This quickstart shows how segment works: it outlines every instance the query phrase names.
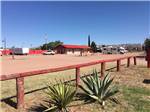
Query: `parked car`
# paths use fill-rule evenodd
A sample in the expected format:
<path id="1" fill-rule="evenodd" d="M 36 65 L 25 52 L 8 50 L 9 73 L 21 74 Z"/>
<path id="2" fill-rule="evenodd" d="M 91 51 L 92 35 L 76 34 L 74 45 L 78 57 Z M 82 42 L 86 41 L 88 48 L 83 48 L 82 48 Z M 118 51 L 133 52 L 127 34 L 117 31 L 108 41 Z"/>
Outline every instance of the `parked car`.
<path id="1" fill-rule="evenodd" d="M 54 55 L 55 53 L 55 52 L 51 50 L 47 50 L 49 51 L 43 52 L 43 55 Z"/>

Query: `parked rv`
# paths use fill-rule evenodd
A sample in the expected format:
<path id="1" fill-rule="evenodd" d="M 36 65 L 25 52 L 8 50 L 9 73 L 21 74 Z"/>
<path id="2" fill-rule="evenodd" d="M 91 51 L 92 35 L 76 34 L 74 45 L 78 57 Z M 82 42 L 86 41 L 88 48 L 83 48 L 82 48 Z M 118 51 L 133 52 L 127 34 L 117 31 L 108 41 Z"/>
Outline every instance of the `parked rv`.
<path id="1" fill-rule="evenodd" d="M 105 54 L 112 54 L 112 48 L 114 47 L 110 46 L 107 46 L 109 47 L 103 47 L 102 49 L 102 53 Z"/>
<path id="2" fill-rule="evenodd" d="M 127 52 L 128 51 L 124 49 L 126 48 L 121 47 L 117 47 L 107 46 L 108 47 L 103 47 L 102 49 L 102 53 L 105 54 L 123 54 Z"/>
<path id="3" fill-rule="evenodd" d="M 118 50 L 120 54 L 123 54 L 128 52 L 125 48 L 121 47 L 120 46 Z"/>
<path id="4" fill-rule="evenodd" d="M 29 54 L 29 48 L 13 48 L 12 51 L 13 54 L 18 55 L 25 55 Z"/>

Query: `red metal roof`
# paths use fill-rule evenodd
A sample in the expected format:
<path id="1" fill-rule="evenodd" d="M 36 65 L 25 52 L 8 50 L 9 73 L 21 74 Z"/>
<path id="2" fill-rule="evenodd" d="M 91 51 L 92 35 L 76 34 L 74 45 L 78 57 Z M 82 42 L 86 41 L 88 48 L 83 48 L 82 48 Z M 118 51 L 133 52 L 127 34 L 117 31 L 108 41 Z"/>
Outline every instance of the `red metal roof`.
<path id="1" fill-rule="evenodd" d="M 85 45 L 61 45 L 65 48 L 70 48 L 83 49 L 89 49 L 91 48 Z"/>

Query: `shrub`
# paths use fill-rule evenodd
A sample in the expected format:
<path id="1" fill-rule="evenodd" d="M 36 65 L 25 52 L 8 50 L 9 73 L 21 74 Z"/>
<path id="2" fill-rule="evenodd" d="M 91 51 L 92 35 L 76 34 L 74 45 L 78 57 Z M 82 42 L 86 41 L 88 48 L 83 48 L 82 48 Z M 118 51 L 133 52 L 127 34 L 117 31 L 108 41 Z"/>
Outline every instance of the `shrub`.
<path id="1" fill-rule="evenodd" d="M 108 74 L 102 79 L 99 78 L 98 73 L 95 69 L 95 71 L 93 71 L 93 75 L 90 76 L 85 78 L 86 79 L 82 78 L 83 84 L 84 82 L 85 87 L 80 85 L 80 87 L 83 91 L 82 95 L 81 95 L 83 99 L 84 97 L 85 102 L 95 102 L 95 101 L 102 105 L 103 106 L 105 105 L 105 101 L 108 100 L 112 101 L 113 102 L 118 103 L 118 100 L 117 99 L 113 97 L 118 91 L 116 87 L 114 86 L 109 86 L 112 84 L 113 80 L 113 78 L 111 79 L 109 74 Z"/>
<path id="2" fill-rule="evenodd" d="M 45 106 L 48 108 L 44 111 L 49 112 L 49 111 L 60 112 L 68 112 L 67 107 L 72 101 L 74 96 L 76 92 L 75 87 L 65 84 L 61 82 L 62 83 L 56 84 L 58 85 L 53 85 L 49 84 L 48 87 L 49 88 L 45 91 L 48 96 L 49 100 L 48 98 L 48 101 L 45 101 L 49 103 L 50 104 Z"/>
<path id="3" fill-rule="evenodd" d="M 149 47 L 150 49 L 150 38 L 146 38 L 144 42 L 145 48 L 146 51 Z"/>
<path id="4" fill-rule="evenodd" d="M 97 51 L 97 47 L 95 42 L 93 41 L 92 40 L 91 46 L 90 46 L 93 52 L 95 53 Z"/>

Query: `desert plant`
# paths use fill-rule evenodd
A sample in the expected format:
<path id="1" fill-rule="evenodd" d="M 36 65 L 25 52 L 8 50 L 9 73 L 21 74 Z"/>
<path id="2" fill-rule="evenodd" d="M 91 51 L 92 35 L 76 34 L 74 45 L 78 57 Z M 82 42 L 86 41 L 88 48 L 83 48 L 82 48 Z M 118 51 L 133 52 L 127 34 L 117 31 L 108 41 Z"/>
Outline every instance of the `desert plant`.
<path id="1" fill-rule="evenodd" d="M 116 87 L 115 86 L 111 86 L 113 81 L 113 79 L 112 77 L 111 79 L 109 74 L 105 75 L 105 77 L 101 79 L 99 78 L 98 73 L 96 70 L 94 72 L 93 70 L 93 75 L 90 76 L 85 78 L 82 78 L 82 80 L 85 86 L 81 86 L 80 84 L 80 88 L 83 90 L 82 97 L 87 102 L 93 102 L 97 101 L 99 103 L 103 106 L 105 105 L 105 101 L 108 100 L 112 101 L 116 103 L 118 103 L 118 100 L 117 99 L 113 97 L 118 91 Z"/>
<path id="2" fill-rule="evenodd" d="M 48 84 L 48 88 L 45 92 L 48 96 L 49 99 L 45 102 L 48 102 L 48 105 L 46 105 L 47 109 L 44 111 L 48 112 L 52 111 L 57 112 L 68 112 L 67 107 L 72 101 L 74 96 L 76 92 L 75 87 L 65 84 L 61 82 L 62 83 L 60 83 L 56 85 Z"/>

